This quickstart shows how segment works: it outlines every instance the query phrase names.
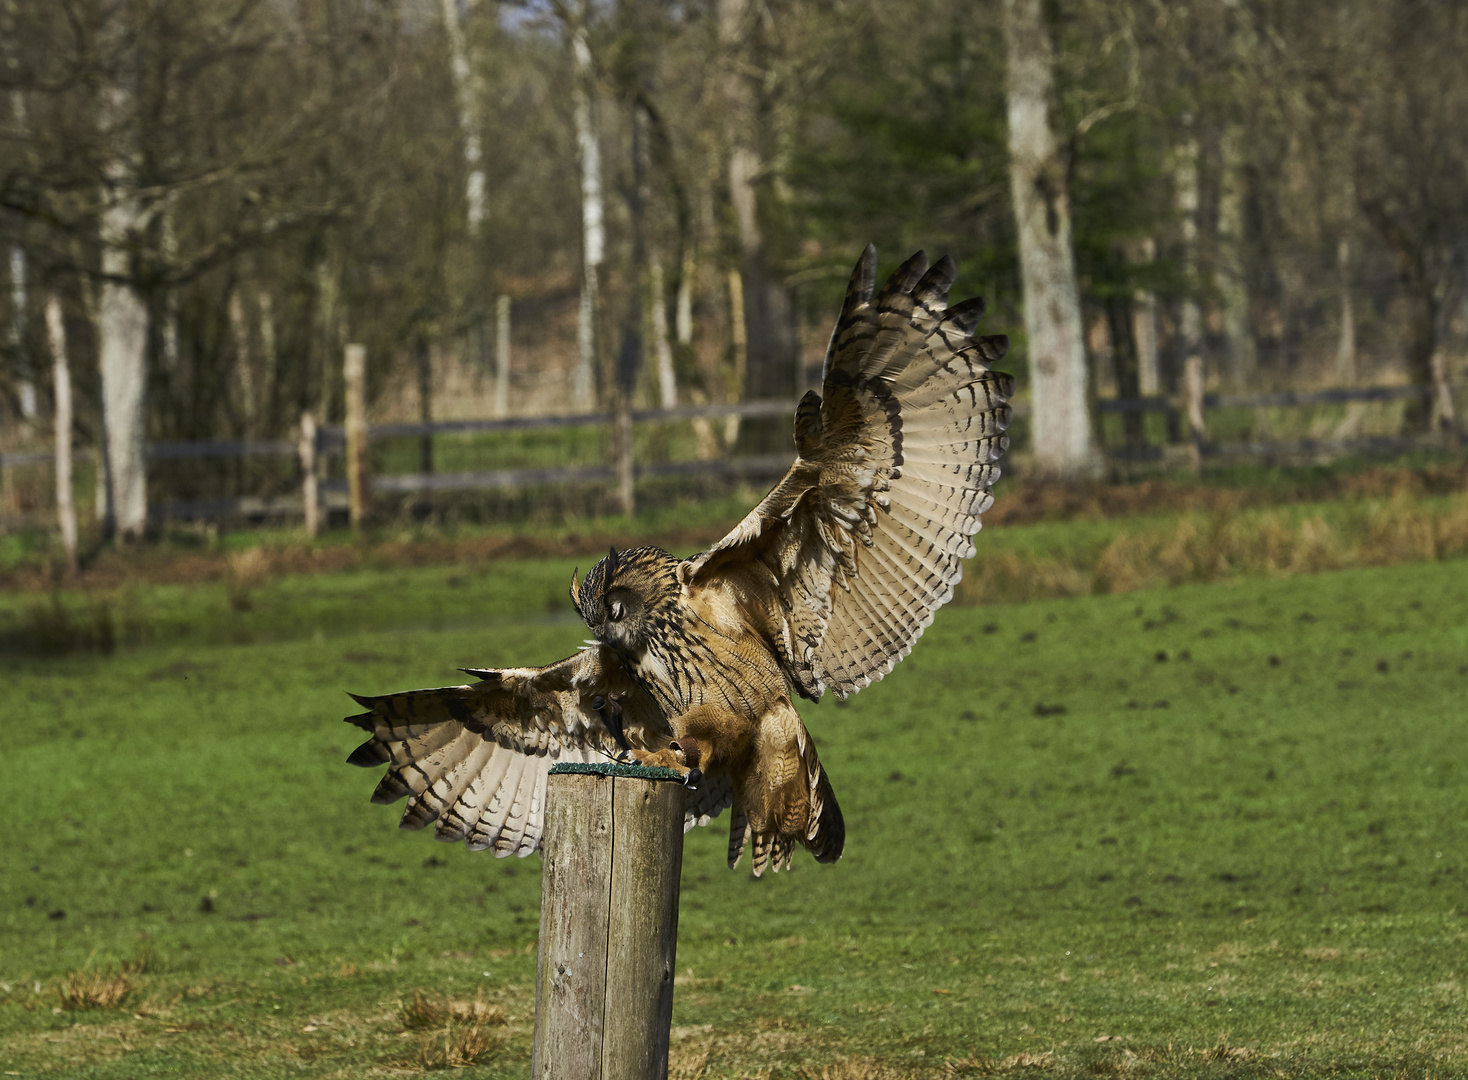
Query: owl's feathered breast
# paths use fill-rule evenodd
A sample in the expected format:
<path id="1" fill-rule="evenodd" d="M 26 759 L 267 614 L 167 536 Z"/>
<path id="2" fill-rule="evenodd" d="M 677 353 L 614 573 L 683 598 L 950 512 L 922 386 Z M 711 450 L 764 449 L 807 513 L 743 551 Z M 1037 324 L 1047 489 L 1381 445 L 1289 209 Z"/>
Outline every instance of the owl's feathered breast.
<path id="1" fill-rule="evenodd" d="M 657 616 L 643 650 L 622 657 L 628 671 L 671 717 L 702 705 L 715 705 L 757 719 L 777 698 L 788 695 L 787 682 L 777 658 L 748 618 L 742 604 L 725 589 L 700 589 L 691 596 L 686 593 Z"/>

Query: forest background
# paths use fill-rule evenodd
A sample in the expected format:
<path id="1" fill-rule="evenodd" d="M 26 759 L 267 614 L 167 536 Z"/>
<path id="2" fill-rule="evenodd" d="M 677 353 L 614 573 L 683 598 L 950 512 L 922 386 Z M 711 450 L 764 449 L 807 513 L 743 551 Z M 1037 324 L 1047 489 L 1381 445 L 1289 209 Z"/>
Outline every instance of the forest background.
<path id="1" fill-rule="evenodd" d="M 1242 393 L 1316 386 L 1416 383 L 1425 395 L 1373 422 L 1409 433 L 1456 434 L 1451 388 L 1468 358 L 1468 71 L 1468 10 L 1443 0 L 1315 4 L 1236 0 L 1004 0 L 702 0 L 543 0 L 4 0 L 0 23 L 0 242 L 10 282 L 0 302 L 0 452 L 50 446 L 56 342 L 67 343 L 78 447 L 102 449 L 98 482 L 77 481 L 104 531 L 143 532 L 150 500 L 215 490 L 290 490 L 290 470 L 144 467 L 144 442 L 292 439 L 307 410 L 323 425 L 342 421 L 344 346 L 365 344 L 372 421 L 523 415 L 788 398 L 816 382 L 829 323 L 857 252 L 873 240 L 887 269 L 920 246 L 958 259 L 957 296 L 984 294 L 1032 416 L 1017 445 L 1059 474 L 1097 475 L 1098 398 L 1178 394 L 1192 361 L 1209 390 Z M 760 439 L 761 425 L 696 428 L 700 458 Z M 45 509 L 50 494 L 10 482 L 6 510 Z M 1331 432 L 1357 435 L 1373 417 L 1354 405 Z M 1133 413 L 1112 441 L 1140 442 L 1143 417 Z M 1256 410 L 1251 436 L 1268 436 L 1268 417 Z"/>

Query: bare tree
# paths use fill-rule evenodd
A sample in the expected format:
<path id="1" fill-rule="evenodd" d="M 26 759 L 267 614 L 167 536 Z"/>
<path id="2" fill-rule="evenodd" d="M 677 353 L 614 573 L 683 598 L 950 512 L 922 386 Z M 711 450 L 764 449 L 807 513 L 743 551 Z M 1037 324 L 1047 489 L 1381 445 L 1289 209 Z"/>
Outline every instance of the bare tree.
<path id="1" fill-rule="evenodd" d="M 574 63 L 573 92 L 573 114 L 581 173 L 582 275 L 578 333 L 578 360 L 573 379 L 572 398 L 578 408 L 592 408 L 595 386 L 600 295 L 600 269 L 605 256 L 604 202 L 601 177 L 601 152 L 597 127 L 596 82 L 586 21 L 589 10 L 586 0 L 580 1 L 573 21 L 568 25 L 569 43 Z"/>
<path id="2" fill-rule="evenodd" d="M 1037 465 L 1043 471 L 1066 478 L 1092 475 L 1097 465 L 1087 401 L 1087 370 L 1084 334 L 1073 251 L 1065 165 L 1050 125 L 1049 112 L 1053 81 L 1053 49 L 1039 0 L 1004 0 L 1011 190 L 1017 227 L 1032 394 L 1033 449 Z"/>
<path id="3" fill-rule="evenodd" d="M 467 172 L 465 198 L 468 225 L 471 235 L 478 235 L 484 220 L 486 209 L 486 179 L 483 162 L 481 107 L 482 88 L 473 71 L 458 0 L 441 0 L 442 19 L 448 40 L 459 124 L 463 143 L 463 154 Z"/>

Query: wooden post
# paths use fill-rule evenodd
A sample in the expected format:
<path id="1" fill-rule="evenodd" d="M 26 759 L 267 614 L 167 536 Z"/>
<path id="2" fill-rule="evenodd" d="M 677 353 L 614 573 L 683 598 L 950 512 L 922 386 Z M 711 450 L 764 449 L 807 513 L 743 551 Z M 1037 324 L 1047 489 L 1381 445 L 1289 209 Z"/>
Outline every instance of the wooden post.
<path id="1" fill-rule="evenodd" d="M 77 544 L 77 522 L 73 498 L 72 453 L 73 408 L 63 315 L 60 303 L 54 294 L 47 299 L 45 314 L 49 343 L 54 365 L 55 426 L 55 484 L 59 523 L 69 576 L 75 578 L 78 573 Z"/>
<path id="2" fill-rule="evenodd" d="M 496 338 L 495 359 L 496 365 L 494 389 L 494 415 L 500 419 L 509 415 L 509 389 L 511 358 L 511 298 L 502 293 L 496 301 Z"/>
<path id="3" fill-rule="evenodd" d="M 345 429 L 350 518 L 352 527 L 359 532 L 364 528 L 370 509 L 369 467 L 365 395 L 365 346 L 358 344 L 348 344 L 345 351 L 344 376 L 345 410 Z"/>
<path id="4" fill-rule="evenodd" d="M 316 456 L 317 444 L 317 426 L 313 413 L 307 410 L 302 413 L 297 449 L 302 473 L 302 495 L 304 515 L 304 528 L 307 534 L 313 538 L 318 535 L 320 526 L 320 513 Z"/>
<path id="5" fill-rule="evenodd" d="M 554 765 L 548 782 L 532 1076 L 533 1080 L 663 1080 L 667 1077 L 683 838 L 684 792 L 672 770 L 606 763 Z"/>

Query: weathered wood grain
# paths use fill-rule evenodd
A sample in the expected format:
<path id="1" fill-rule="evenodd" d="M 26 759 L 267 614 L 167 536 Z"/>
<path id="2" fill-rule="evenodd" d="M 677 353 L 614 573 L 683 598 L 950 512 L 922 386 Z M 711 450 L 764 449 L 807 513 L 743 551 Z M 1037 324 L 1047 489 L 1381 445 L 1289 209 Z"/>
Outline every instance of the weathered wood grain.
<path id="1" fill-rule="evenodd" d="M 548 781 L 546 830 L 543 842 L 542 904 L 536 991 L 536 1022 L 531 1076 L 537 1080 L 578 1077 L 587 1080 L 600 1080 L 606 988 L 605 966 L 612 872 L 613 778 L 600 776 L 551 776 Z"/>
<path id="2" fill-rule="evenodd" d="M 611 766 L 608 775 L 552 774 L 548 781 L 546 830 L 543 846 L 542 917 L 536 993 L 536 1024 L 532 1069 L 534 1080 L 666 1080 L 682 855 L 684 792 L 678 783 L 621 775 Z"/>
<path id="3" fill-rule="evenodd" d="M 683 837 L 683 790 L 676 783 L 616 778 L 614 792 L 613 860 L 608 938 L 606 1016 L 604 1024 L 603 1077 L 663 1080 L 667 1075 L 673 997 Z"/>

